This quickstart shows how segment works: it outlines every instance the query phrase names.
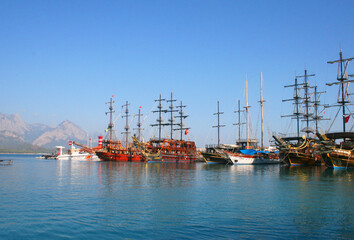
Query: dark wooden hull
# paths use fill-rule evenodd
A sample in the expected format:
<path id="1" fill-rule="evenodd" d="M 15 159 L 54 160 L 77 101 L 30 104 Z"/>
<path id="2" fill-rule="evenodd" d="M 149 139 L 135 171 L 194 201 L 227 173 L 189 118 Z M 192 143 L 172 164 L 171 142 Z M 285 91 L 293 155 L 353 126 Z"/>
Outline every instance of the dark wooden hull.
<path id="1" fill-rule="evenodd" d="M 225 164 L 229 163 L 230 160 L 223 154 L 219 153 L 215 152 L 217 153 L 202 152 L 203 157 L 206 163 L 211 164 Z"/>
<path id="2" fill-rule="evenodd" d="M 188 153 L 164 153 L 160 152 L 158 153 L 145 153 L 146 160 L 149 162 L 164 162 L 169 163 L 167 162 L 174 163 L 192 163 L 196 162 L 197 158 L 197 153 L 193 154 L 193 153 L 188 154 Z"/>
<path id="3" fill-rule="evenodd" d="M 332 168 L 354 168 L 354 151 L 352 150 L 345 150 L 337 148 L 336 148 L 331 151 L 331 152 L 324 154 L 322 154 L 323 157 L 327 167 Z"/>

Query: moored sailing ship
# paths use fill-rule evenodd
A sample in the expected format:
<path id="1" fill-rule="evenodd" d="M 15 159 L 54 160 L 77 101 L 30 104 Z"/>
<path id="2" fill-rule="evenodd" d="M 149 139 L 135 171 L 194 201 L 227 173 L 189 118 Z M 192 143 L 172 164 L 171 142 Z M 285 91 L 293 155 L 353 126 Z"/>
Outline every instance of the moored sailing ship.
<path id="1" fill-rule="evenodd" d="M 191 163 L 197 161 L 196 147 L 194 141 L 189 141 L 169 139 L 164 138 L 160 140 L 157 139 L 153 139 L 148 142 L 145 149 L 144 154 L 148 162 L 174 162 Z"/>
<path id="2" fill-rule="evenodd" d="M 144 156 L 148 162 L 171 162 L 188 163 L 192 163 L 196 161 L 198 157 L 196 146 L 194 141 L 189 141 L 183 140 L 183 131 L 186 136 L 189 132 L 189 128 L 184 127 L 183 120 L 188 116 L 184 115 L 183 108 L 187 107 L 181 103 L 177 108 L 179 108 L 179 115 L 175 116 L 181 119 L 180 120 L 179 123 L 175 123 L 173 113 L 178 111 L 174 108 L 173 102 L 176 101 L 173 96 L 171 91 L 171 99 L 166 101 L 170 103 L 169 110 L 164 110 L 161 102 L 166 100 L 161 98 L 161 93 L 159 99 L 155 100 L 155 102 L 158 102 L 157 111 L 153 111 L 154 113 L 158 113 L 157 124 L 153 124 L 150 126 L 158 126 L 159 132 L 159 139 L 152 139 L 144 145 L 144 149 L 142 152 Z M 161 131 L 163 126 L 170 126 L 170 138 L 161 138 Z M 162 113 L 170 113 L 169 123 L 164 123 L 162 117 Z M 180 131 L 180 140 L 173 139 L 173 131 Z M 178 128 L 174 129 L 173 126 L 178 126 Z"/>
<path id="3" fill-rule="evenodd" d="M 279 150 L 279 154 L 283 161 L 285 163 L 292 166 L 313 165 L 321 165 L 321 155 L 318 154 L 319 142 L 318 140 L 309 136 L 310 133 L 314 131 L 309 126 L 310 121 L 316 121 L 316 132 L 318 129 L 317 121 L 325 119 L 318 115 L 317 109 L 319 105 L 317 87 L 314 87 L 315 91 L 314 93 L 315 101 L 311 102 L 309 90 L 312 88 L 309 84 L 308 78 L 316 75 L 312 74 L 308 74 L 305 68 L 304 76 L 295 76 L 295 84 L 284 87 L 294 87 L 294 95 L 292 99 L 283 100 L 283 102 L 288 101 L 294 101 L 295 109 L 292 115 L 281 116 L 284 117 L 289 117 L 297 119 L 297 137 L 286 137 L 282 138 L 278 136 L 273 135 Z M 300 137 L 300 122 L 302 120 L 306 123 L 306 127 L 302 130 L 306 135 Z M 310 112 L 310 103 L 313 103 L 315 108 L 315 114 Z M 298 83 L 298 78 L 304 78 L 304 83 Z M 299 90 L 304 90 L 304 96 L 302 97 Z M 299 109 L 303 105 L 304 110 Z"/>
<path id="4" fill-rule="evenodd" d="M 113 95 L 109 103 L 109 109 L 110 111 L 105 114 L 110 113 L 110 122 L 107 129 L 108 133 L 106 137 L 102 143 L 102 148 L 96 151 L 96 154 L 100 159 L 108 161 L 127 162 L 144 162 L 146 159 L 144 155 L 140 149 L 133 145 L 129 145 L 127 140 L 128 138 L 126 134 L 126 146 L 124 148 L 119 140 L 114 140 L 113 119 L 113 112 L 114 114 L 113 106 L 114 100 L 113 102 Z M 128 115 L 128 104 L 126 104 L 126 114 L 127 112 L 126 118 Z M 126 133 L 127 135 L 129 127 L 126 124 Z"/>
<path id="5" fill-rule="evenodd" d="M 339 55 L 339 60 L 332 61 L 328 62 L 329 64 L 338 63 L 338 67 L 337 82 L 331 83 L 327 83 L 328 86 L 339 85 L 341 95 L 337 102 L 339 107 L 337 115 L 341 109 L 342 111 L 342 132 L 328 133 L 324 134 L 316 133 L 320 139 L 323 146 L 320 151 L 325 163 L 327 167 L 332 168 L 354 168 L 354 132 L 351 131 L 352 127 L 351 126 L 349 133 L 346 129 L 346 124 L 348 124 L 352 115 L 348 107 L 350 104 L 350 95 L 351 95 L 348 91 L 350 82 L 354 82 L 354 80 L 349 79 L 349 77 L 353 77 L 353 75 L 348 75 L 347 70 L 348 65 L 350 61 L 354 59 L 354 57 L 343 59 L 342 52 L 341 50 Z M 349 114 L 347 114 L 346 110 L 349 110 Z"/>
<path id="6" fill-rule="evenodd" d="M 224 151 L 225 149 L 225 145 L 220 145 L 220 128 L 226 126 L 224 125 L 220 125 L 220 115 L 224 113 L 219 111 L 219 100 L 217 103 L 217 113 L 214 113 L 214 115 L 217 115 L 218 123 L 217 121 L 217 126 L 213 126 L 213 127 L 218 129 L 218 141 L 217 145 L 208 145 L 206 146 L 204 151 L 201 151 L 201 153 L 205 162 L 209 164 L 227 164 L 231 161 L 227 155 Z"/>
<path id="7" fill-rule="evenodd" d="M 243 141 L 239 140 L 236 144 L 241 147 L 235 151 L 225 151 L 232 164 L 237 165 L 245 165 L 268 164 L 276 164 L 280 163 L 280 159 L 277 153 L 274 152 L 264 151 L 263 146 L 263 102 L 264 104 L 262 89 L 262 72 L 261 74 L 261 93 L 260 97 L 261 109 L 261 149 L 257 151 L 258 147 L 257 144 L 258 140 L 249 138 L 249 110 L 250 106 L 248 104 L 248 82 L 246 79 L 246 124 L 247 140 Z M 238 124 L 240 127 L 240 119 Z M 241 111 L 239 109 L 238 113 Z"/>

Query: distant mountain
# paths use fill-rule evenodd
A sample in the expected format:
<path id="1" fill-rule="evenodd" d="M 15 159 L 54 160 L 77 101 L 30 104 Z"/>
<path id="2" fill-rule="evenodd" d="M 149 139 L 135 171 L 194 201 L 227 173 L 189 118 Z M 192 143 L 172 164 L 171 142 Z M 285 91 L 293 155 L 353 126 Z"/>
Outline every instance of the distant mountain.
<path id="1" fill-rule="evenodd" d="M 64 121 L 55 128 L 51 130 L 45 132 L 35 140 L 34 139 L 33 144 L 38 146 L 45 147 L 52 147 L 56 145 L 62 145 L 66 146 L 70 140 L 74 141 L 85 142 L 87 137 L 87 133 L 79 127 L 73 123 L 69 121 Z"/>
<path id="2" fill-rule="evenodd" d="M 44 124 L 29 124 L 23 121 L 19 114 L 7 115 L 0 112 L 0 152 L 6 152 L 7 149 L 11 152 L 15 151 L 22 152 L 35 152 L 42 151 L 46 149 L 52 149 L 59 145 L 67 146 L 69 140 L 83 142 L 85 142 L 87 134 L 82 128 L 69 121 L 64 121 L 55 128 L 50 127 Z"/>
<path id="3" fill-rule="evenodd" d="M 29 125 L 29 129 L 24 136 L 25 141 L 32 142 L 36 140 L 38 138 L 44 133 L 53 129 L 53 128 L 50 127 L 44 124 L 34 123 L 36 124 L 33 124 Z"/>
<path id="4" fill-rule="evenodd" d="M 7 114 L 0 113 L 0 132 L 3 131 L 7 131 L 17 135 L 20 136 L 26 135 L 24 134 L 29 131 L 30 127 L 29 125 L 22 120 L 19 114 L 9 115 L 5 115 Z"/>

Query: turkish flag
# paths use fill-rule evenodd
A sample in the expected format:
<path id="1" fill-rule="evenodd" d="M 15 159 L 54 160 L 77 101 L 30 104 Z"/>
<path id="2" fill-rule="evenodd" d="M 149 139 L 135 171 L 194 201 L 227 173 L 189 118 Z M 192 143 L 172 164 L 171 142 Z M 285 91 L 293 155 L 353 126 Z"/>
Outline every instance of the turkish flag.
<path id="1" fill-rule="evenodd" d="M 344 117 L 345 119 L 345 123 L 348 123 L 350 116 L 349 114 L 348 116 Z"/>
<path id="2" fill-rule="evenodd" d="M 189 133 L 189 129 L 186 129 L 185 131 L 185 135 L 187 135 Z"/>

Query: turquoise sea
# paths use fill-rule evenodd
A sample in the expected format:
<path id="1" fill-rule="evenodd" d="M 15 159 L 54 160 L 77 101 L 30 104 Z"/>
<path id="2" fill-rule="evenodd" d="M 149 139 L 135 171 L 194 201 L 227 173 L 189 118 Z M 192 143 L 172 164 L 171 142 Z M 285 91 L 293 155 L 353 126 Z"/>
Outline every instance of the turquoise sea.
<path id="1" fill-rule="evenodd" d="M 354 239 L 354 181 L 354 171 L 325 169 L 325 167 L 290 167 L 279 165 L 249 166 L 209 165 L 203 163 L 189 164 L 133 163 L 64 161 L 36 159 L 34 155 L 0 155 L 1 159 L 13 159 L 13 164 L 8 166 L 0 165 L 0 239 L 185 239 Z"/>

